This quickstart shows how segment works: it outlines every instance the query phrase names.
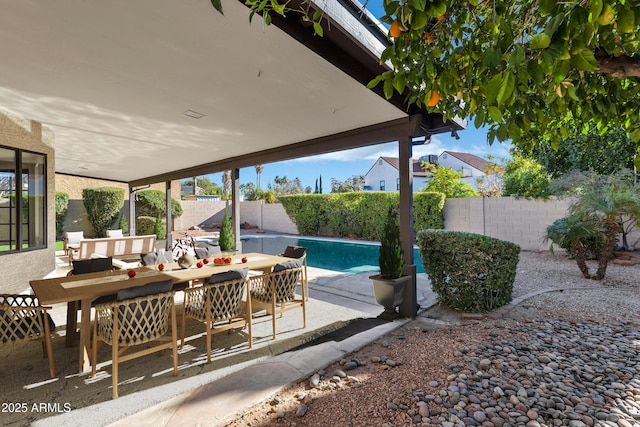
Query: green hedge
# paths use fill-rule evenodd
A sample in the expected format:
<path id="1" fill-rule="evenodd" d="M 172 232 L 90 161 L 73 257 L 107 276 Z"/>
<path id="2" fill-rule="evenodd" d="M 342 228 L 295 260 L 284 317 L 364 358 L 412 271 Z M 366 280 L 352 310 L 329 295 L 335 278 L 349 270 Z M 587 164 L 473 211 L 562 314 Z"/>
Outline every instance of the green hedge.
<path id="1" fill-rule="evenodd" d="M 124 199 L 125 191 L 123 188 L 111 187 L 100 187 L 96 188 L 89 188 L 83 189 L 83 203 L 87 213 L 88 219 L 92 226 L 95 232 L 97 237 L 105 237 L 107 229 L 111 228 L 117 219 L 124 204 Z"/>
<path id="2" fill-rule="evenodd" d="M 433 290 L 437 294 L 439 302 L 454 310 L 470 312 L 486 312 L 497 308 L 510 302 L 519 258 L 520 247 L 513 243 L 472 233 L 438 230 L 424 230 L 417 233 L 417 241 L 425 270 L 430 279 Z"/>
<path id="3" fill-rule="evenodd" d="M 281 196 L 280 201 L 288 215 L 298 228 L 299 234 L 304 235 L 330 237 L 345 237 L 368 240 L 378 240 L 382 233 L 386 217 L 389 207 L 399 207 L 399 192 L 350 192 L 349 193 L 315 194 L 304 194 Z M 444 196 L 440 193 L 419 192 L 414 194 L 414 229 L 442 229 L 444 225 L 442 210 L 444 205 Z"/>
<path id="4" fill-rule="evenodd" d="M 63 235 L 63 229 L 64 221 L 66 217 L 68 209 L 69 199 L 69 194 L 62 192 L 55 192 L 55 204 L 56 226 L 56 237 L 59 237 Z"/>
<path id="5" fill-rule="evenodd" d="M 166 238 L 166 229 L 165 220 L 166 219 L 162 218 L 158 225 L 158 227 L 156 230 L 156 217 L 146 216 L 140 216 L 136 218 L 136 235 L 149 235 L 156 234 L 156 238 L 160 240 Z"/>
<path id="6" fill-rule="evenodd" d="M 166 193 L 162 191 L 153 189 L 143 190 L 136 193 L 136 216 L 146 216 L 155 217 L 159 216 L 163 217 L 166 216 Z M 180 202 L 172 197 L 171 202 L 171 214 L 173 218 L 179 217 L 184 213 Z"/>

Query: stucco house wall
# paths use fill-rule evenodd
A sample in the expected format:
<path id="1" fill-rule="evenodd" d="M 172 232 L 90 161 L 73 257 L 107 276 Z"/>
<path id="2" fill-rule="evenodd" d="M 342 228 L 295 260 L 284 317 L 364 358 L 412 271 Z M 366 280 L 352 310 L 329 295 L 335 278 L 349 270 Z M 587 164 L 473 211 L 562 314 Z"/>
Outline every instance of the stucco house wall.
<path id="1" fill-rule="evenodd" d="M 46 155 L 47 166 L 46 170 L 47 176 L 46 191 L 47 205 L 47 245 L 45 249 L 32 250 L 9 254 L 0 254 L 0 269 L 3 275 L 3 279 L 0 283 L 0 293 L 19 293 L 30 289 L 29 280 L 41 278 L 45 276 L 55 269 L 55 209 L 54 205 L 55 191 L 55 171 L 54 138 L 53 132 L 41 123 L 6 112 L 0 110 L 0 145 L 8 147 L 32 151 Z"/>
<path id="2" fill-rule="evenodd" d="M 398 170 L 393 166 L 380 157 L 365 176 L 365 187 L 367 191 L 397 191 L 397 180 L 399 176 Z M 380 183 L 384 179 L 386 188 L 382 189 Z"/>
<path id="3" fill-rule="evenodd" d="M 438 156 L 438 164 L 450 168 L 455 171 L 463 174 L 462 179 L 473 187 L 477 191 L 478 189 L 477 182 L 478 178 L 483 179 L 485 176 L 484 172 L 453 156 L 445 151 Z"/>

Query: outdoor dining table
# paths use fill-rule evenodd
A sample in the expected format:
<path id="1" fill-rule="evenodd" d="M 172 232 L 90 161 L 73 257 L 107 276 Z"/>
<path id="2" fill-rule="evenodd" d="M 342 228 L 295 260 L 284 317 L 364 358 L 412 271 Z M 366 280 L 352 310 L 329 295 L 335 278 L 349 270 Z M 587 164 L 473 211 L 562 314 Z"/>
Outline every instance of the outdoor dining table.
<path id="1" fill-rule="evenodd" d="M 162 272 L 155 266 L 137 267 L 135 277 L 129 277 L 128 270 L 119 270 L 34 280 L 30 281 L 31 287 L 42 305 L 48 306 L 54 304 L 81 301 L 79 360 L 78 370 L 80 374 L 91 368 L 90 354 L 91 328 L 91 302 L 100 297 L 117 294 L 119 290 L 142 285 L 150 282 L 173 279 L 175 284 L 205 279 L 213 274 L 245 267 L 253 271 L 269 272 L 274 265 L 290 260 L 288 258 L 258 253 L 248 253 L 232 256 L 232 262 L 228 264 L 214 264 L 213 260 L 199 269 L 196 265 L 186 269 L 182 269 L 175 263 L 167 264 Z M 75 334 L 77 325 L 75 320 L 66 324 L 66 334 Z M 75 319 L 75 315 L 66 317 Z M 246 258 L 246 262 L 242 262 L 242 258 Z"/>

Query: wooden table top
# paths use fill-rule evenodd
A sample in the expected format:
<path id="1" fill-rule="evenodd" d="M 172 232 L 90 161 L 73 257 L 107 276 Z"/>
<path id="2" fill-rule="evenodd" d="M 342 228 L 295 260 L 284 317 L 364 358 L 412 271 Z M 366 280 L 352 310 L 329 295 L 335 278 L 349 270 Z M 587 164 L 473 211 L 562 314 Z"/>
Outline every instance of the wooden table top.
<path id="1" fill-rule="evenodd" d="M 199 269 L 195 265 L 187 269 L 180 269 L 176 263 L 168 264 L 164 271 L 159 271 L 156 266 L 141 267 L 136 269 L 136 277 L 128 278 L 127 270 L 118 270 L 110 272 L 101 272 L 34 280 L 29 282 L 41 305 L 49 305 L 65 302 L 98 298 L 102 296 L 115 294 L 122 289 L 143 285 L 151 282 L 172 279 L 176 283 L 207 278 L 213 274 L 246 267 L 252 270 L 267 270 L 281 262 L 289 261 L 289 258 L 258 253 L 236 254 L 231 264 L 214 265 L 213 260 Z M 247 263 L 242 263 L 243 257 L 247 257 Z"/>

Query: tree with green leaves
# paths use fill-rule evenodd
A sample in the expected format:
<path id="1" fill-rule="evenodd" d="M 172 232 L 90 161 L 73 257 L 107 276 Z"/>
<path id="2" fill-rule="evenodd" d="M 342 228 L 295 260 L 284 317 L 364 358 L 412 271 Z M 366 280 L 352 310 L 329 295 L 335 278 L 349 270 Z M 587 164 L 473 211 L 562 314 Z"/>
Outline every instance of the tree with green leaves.
<path id="1" fill-rule="evenodd" d="M 429 178 L 422 191 L 431 192 L 438 192 L 444 194 L 446 198 L 460 198 L 476 196 L 477 194 L 473 187 L 468 183 L 462 179 L 462 174 L 442 165 L 436 165 L 426 162 L 422 162 L 421 167 L 426 170 Z"/>
<path id="2" fill-rule="evenodd" d="M 515 196 L 530 199 L 548 199 L 552 192 L 550 188 L 551 178 L 543 166 L 532 159 L 515 155 L 507 164 L 503 177 L 503 196 Z"/>
<path id="3" fill-rule="evenodd" d="M 626 169 L 633 170 L 634 158 L 640 148 L 634 141 L 629 138 L 624 130 L 620 129 L 608 132 L 601 136 L 596 129 L 591 129 L 588 133 L 564 140 L 556 151 L 548 146 L 542 145 L 526 150 L 516 147 L 515 152 L 534 159 L 543 166 L 550 175 L 555 178 L 574 170 L 583 171 L 591 171 L 601 174 L 609 174 Z"/>
<path id="4" fill-rule="evenodd" d="M 396 91 L 406 96 L 408 102 L 427 107 L 429 111 L 442 113 L 445 118 L 472 117 L 477 127 L 488 125 L 490 142 L 511 140 L 520 147 L 535 145 L 543 141 L 555 148 L 568 138 L 583 133 L 594 127 L 600 132 L 624 128 L 637 143 L 640 139 L 640 1 L 584 0 L 557 1 L 553 0 L 464 1 L 454 0 L 384 0 L 385 15 L 382 20 L 398 28 L 391 36 L 393 43 L 382 53 L 382 60 L 390 62 L 394 68 L 372 81 L 371 86 L 381 82 L 388 98 Z"/>
<path id="5" fill-rule="evenodd" d="M 335 178 L 331 178 L 331 193 L 357 192 L 363 190 L 365 180 L 363 175 L 355 175 L 343 181 L 341 181 Z"/>

